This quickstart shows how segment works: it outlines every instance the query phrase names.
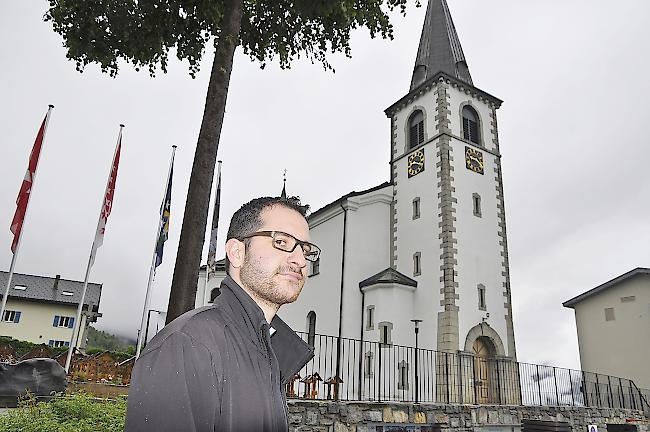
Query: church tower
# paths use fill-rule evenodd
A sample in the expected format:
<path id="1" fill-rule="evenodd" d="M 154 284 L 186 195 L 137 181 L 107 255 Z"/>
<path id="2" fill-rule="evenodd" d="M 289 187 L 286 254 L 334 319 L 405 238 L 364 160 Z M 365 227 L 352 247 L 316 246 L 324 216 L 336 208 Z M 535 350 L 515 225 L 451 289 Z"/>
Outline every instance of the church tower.
<path id="1" fill-rule="evenodd" d="M 391 122 L 391 181 L 393 192 L 390 234 L 390 264 L 393 269 L 418 281 L 412 304 L 415 317 L 424 319 L 421 325 L 421 340 L 427 345 L 441 352 L 490 357 L 516 359 L 510 288 L 508 255 L 500 153 L 496 112 L 502 101 L 475 86 L 447 5 L 446 0 L 429 0 L 409 92 L 385 111 Z"/>

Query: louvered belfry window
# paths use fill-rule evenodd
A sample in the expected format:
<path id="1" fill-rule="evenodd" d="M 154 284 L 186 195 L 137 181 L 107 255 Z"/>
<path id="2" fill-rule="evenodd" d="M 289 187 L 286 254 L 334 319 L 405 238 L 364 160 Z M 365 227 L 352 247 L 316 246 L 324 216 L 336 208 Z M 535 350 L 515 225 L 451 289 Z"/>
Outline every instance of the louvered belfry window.
<path id="1" fill-rule="evenodd" d="M 424 117 L 422 111 L 419 110 L 414 112 L 411 116 L 409 120 L 409 149 L 415 147 L 424 142 Z"/>
<path id="2" fill-rule="evenodd" d="M 463 137 L 473 143 L 480 144 L 479 140 L 478 125 L 478 116 L 475 110 L 469 106 L 465 106 L 462 111 L 463 131 Z"/>

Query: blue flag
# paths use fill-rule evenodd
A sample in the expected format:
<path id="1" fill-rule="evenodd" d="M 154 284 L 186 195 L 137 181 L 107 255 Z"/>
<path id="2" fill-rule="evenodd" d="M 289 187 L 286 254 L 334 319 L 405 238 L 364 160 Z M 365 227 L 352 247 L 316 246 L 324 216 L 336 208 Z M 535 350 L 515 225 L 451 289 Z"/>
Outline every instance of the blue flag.
<path id="1" fill-rule="evenodd" d="M 157 267 L 163 262 L 163 254 L 164 244 L 168 238 L 171 203 L 172 180 L 173 172 L 173 159 L 172 159 L 166 191 L 165 198 L 162 204 L 160 214 L 161 212 L 160 230 L 156 247 L 156 252 L 155 267 Z"/>

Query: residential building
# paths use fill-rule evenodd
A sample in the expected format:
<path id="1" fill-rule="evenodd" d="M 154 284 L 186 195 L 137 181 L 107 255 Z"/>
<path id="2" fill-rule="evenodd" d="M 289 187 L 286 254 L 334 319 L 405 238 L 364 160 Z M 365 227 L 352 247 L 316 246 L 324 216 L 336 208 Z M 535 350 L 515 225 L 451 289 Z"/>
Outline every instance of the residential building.
<path id="1" fill-rule="evenodd" d="M 49 277 L 14 273 L 11 284 L 4 314 L 0 323 L 0 334 L 20 340 L 53 346 L 69 346 L 75 322 L 78 305 L 81 299 L 83 282 L 63 279 L 58 275 L 54 278 Z M 102 284 L 88 283 L 81 319 L 81 335 L 76 338 L 75 346 L 79 348 L 85 348 L 87 326 L 102 316 L 99 310 Z M 5 289 L 8 279 L 8 273 L 3 271 L 0 275 L 0 285 Z"/>
<path id="2" fill-rule="evenodd" d="M 563 303 L 564 307 L 574 309 L 582 370 L 631 379 L 639 388 L 650 389 L 650 268 L 636 268 L 577 296 Z"/>

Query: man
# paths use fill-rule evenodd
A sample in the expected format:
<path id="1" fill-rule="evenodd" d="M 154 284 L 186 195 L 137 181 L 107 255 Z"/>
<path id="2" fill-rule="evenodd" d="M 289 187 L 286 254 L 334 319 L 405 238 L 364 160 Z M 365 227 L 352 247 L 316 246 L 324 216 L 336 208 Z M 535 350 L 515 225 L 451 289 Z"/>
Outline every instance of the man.
<path id="1" fill-rule="evenodd" d="M 308 206 L 301 206 L 299 201 L 285 198 L 258 198 L 244 205 L 233 215 L 225 244 L 227 276 L 221 284 L 221 292 L 212 305 L 187 312 L 173 321 L 152 339 L 136 363 L 129 392 L 125 432 L 169 431 L 288 431 L 285 395 L 282 386 L 313 357 L 313 349 L 298 337 L 276 314 L 281 305 L 295 301 L 304 286 L 307 261 L 315 261 L 321 251 L 309 241 L 309 229 L 305 216 Z"/>

